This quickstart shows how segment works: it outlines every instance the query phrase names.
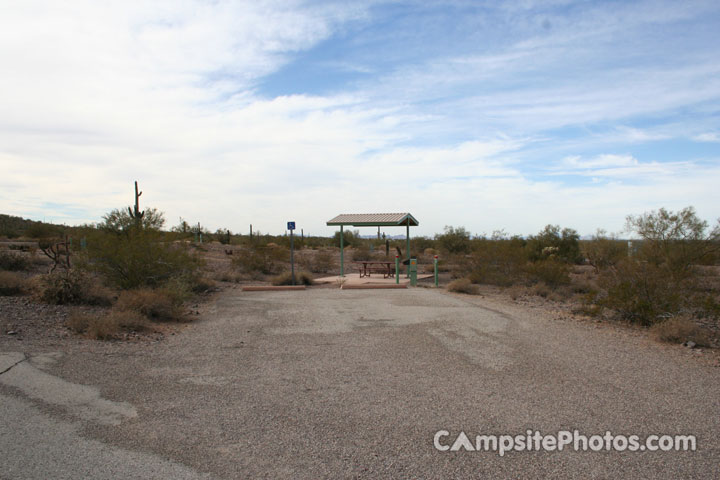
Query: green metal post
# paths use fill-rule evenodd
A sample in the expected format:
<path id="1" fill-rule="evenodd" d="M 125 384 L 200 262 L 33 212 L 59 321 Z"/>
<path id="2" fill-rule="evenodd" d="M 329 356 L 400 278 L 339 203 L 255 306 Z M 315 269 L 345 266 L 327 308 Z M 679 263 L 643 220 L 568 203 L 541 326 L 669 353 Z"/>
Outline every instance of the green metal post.
<path id="1" fill-rule="evenodd" d="M 406 239 L 407 261 L 408 261 L 407 272 L 407 277 L 410 277 L 410 234 L 409 225 L 410 221 L 408 218 L 407 223 L 407 225 L 406 230 L 407 228 Z"/>
<path id="2" fill-rule="evenodd" d="M 399 255 L 396 255 L 395 258 L 395 283 L 398 284 L 399 284 Z"/>
<path id="3" fill-rule="evenodd" d="M 438 268 L 438 255 L 434 255 L 434 281 L 435 287 L 439 287 Z"/>
<path id="4" fill-rule="evenodd" d="M 340 276 L 344 278 L 344 240 L 343 229 L 343 225 L 340 225 L 340 248 L 341 272 Z"/>

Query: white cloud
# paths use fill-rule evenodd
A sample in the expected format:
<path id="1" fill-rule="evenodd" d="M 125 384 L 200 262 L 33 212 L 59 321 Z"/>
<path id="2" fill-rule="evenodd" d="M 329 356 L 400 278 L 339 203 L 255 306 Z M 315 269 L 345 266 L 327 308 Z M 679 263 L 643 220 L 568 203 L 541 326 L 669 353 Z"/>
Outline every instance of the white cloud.
<path id="1" fill-rule="evenodd" d="M 700 142 L 720 142 L 720 134 L 719 134 L 715 132 L 708 132 L 710 133 L 705 133 L 697 135 L 693 137 L 693 140 Z"/>
<path id="2" fill-rule="evenodd" d="M 53 217 L 57 222 L 97 221 L 105 211 L 131 203 L 133 180 L 140 180 L 144 204 L 164 210 L 171 225 L 181 216 L 207 225 L 245 231 L 251 222 L 258 230 L 278 233 L 286 220 L 296 220 L 306 233 L 330 233 L 324 222 L 338 213 L 358 211 L 411 211 L 422 221 L 418 233 L 433 234 L 447 224 L 466 226 L 477 234 L 503 228 L 512 233 L 535 233 L 548 221 L 591 233 L 598 227 L 619 231 L 624 215 L 662 206 L 679 209 L 689 204 L 711 213 L 718 203 L 718 170 L 691 160 L 654 162 L 639 154 L 585 154 L 582 143 L 594 145 L 592 151 L 627 152 L 624 148 L 600 149 L 604 142 L 649 142 L 711 130 L 700 122 L 679 133 L 663 127 L 638 128 L 631 119 L 706 103 L 709 110 L 720 94 L 718 62 L 699 55 L 680 70 L 669 64 L 611 66 L 605 70 L 580 61 L 607 31 L 618 33 L 629 26 L 673 21 L 693 9 L 651 9 L 638 17 L 619 15 L 604 24 L 604 17 L 551 18 L 552 31 L 512 37 L 511 45 L 434 57 L 420 63 L 400 63 L 385 70 L 343 59 L 335 63 L 347 70 L 385 72 L 331 95 L 290 95 L 267 99 L 257 92 L 262 78 L 338 32 L 349 22 L 369 18 L 366 8 L 286 2 L 42 2 L 30 0 L 4 4 L 0 25 L 0 212 L 36 218 Z M 596 121 L 607 125 L 608 137 L 590 136 L 573 139 L 546 134 L 547 130 L 569 126 L 582 128 Z M 698 141 L 717 141 L 716 133 L 697 134 Z M 568 183 L 560 174 L 579 178 L 583 185 Z"/>

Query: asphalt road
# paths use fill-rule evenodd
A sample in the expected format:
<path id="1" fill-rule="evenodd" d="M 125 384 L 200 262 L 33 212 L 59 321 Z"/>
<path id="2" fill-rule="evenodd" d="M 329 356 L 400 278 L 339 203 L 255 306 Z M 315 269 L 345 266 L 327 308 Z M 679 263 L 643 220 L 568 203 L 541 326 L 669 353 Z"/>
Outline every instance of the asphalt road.
<path id="1" fill-rule="evenodd" d="M 369 290 L 314 289 L 290 292 L 226 292 L 204 311 L 201 320 L 159 343 L 136 345 L 87 341 L 47 344 L 0 342 L 0 478 L 671 478 L 718 478 L 720 471 L 720 369 L 698 361 L 682 349 L 656 344 L 642 335 L 549 317 L 535 310 L 478 297 L 455 296 L 429 289 Z M 450 446 L 462 431 L 474 445 L 477 435 L 527 435 L 528 430 L 546 435 L 575 430 L 588 437 L 607 433 L 629 435 L 695 435 L 697 451 L 575 451 L 569 446 L 562 451 L 511 451 L 502 456 L 490 451 L 439 451 L 433 441 L 440 430 L 439 445 Z"/>

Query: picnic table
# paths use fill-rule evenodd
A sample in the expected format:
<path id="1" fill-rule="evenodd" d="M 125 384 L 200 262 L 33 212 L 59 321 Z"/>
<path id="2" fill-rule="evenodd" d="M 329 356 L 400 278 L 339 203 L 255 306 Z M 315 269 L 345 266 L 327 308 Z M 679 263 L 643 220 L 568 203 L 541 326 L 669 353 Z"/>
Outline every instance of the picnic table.
<path id="1" fill-rule="evenodd" d="M 354 261 L 353 264 L 355 264 L 358 269 L 361 278 L 366 276 L 370 277 L 372 273 L 382 273 L 384 278 L 394 277 L 395 274 L 394 261 Z"/>

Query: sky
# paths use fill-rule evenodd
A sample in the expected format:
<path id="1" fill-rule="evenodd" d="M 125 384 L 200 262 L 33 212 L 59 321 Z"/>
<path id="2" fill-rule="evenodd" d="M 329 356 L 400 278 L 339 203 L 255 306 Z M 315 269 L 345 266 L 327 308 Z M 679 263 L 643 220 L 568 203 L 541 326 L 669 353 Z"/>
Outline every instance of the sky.
<path id="1" fill-rule="evenodd" d="M 534 234 L 550 223 L 589 235 L 599 228 L 620 234 L 627 215 L 694 205 L 700 217 L 714 224 L 720 213 L 720 2 L 711 1 L 479 1 L 260 1 L 86 1 L 0 0 L 0 213 L 71 225 L 100 221 L 105 212 L 133 204 L 135 179 L 143 192 L 141 206 L 163 211 L 169 227 L 185 221 L 238 232 L 284 233 L 287 220 L 308 235 L 332 235 L 335 229 L 324 223 L 340 213 L 410 212 L 421 223 L 412 234 L 432 236 L 449 224 L 482 236 L 498 230 L 521 235 Z"/>

